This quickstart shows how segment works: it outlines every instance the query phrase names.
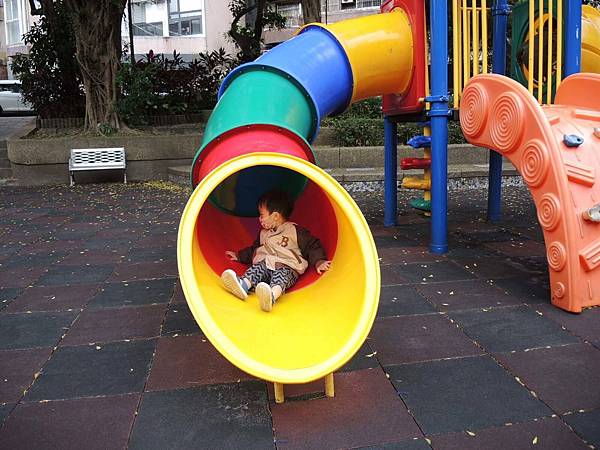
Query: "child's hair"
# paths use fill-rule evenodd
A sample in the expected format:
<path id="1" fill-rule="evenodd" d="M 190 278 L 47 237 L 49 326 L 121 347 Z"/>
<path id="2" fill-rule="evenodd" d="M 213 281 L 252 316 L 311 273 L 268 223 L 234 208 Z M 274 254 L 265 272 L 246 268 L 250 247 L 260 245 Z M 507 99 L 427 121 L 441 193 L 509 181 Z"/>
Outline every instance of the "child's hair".
<path id="1" fill-rule="evenodd" d="M 286 220 L 291 216 L 294 206 L 294 201 L 287 192 L 278 190 L 273 190 L 265 193 L 259 198 L 258 207 L 263 206 L 270 212 L 268 213 L 279 212 Z"/>

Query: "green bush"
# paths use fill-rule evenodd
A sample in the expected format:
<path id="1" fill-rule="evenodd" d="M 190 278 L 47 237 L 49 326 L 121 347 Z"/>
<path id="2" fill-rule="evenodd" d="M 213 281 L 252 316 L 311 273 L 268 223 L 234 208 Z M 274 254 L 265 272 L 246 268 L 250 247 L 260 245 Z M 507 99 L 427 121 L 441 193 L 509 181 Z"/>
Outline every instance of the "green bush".
<path id="1" fill-rule="evenodd" d="M 186 62 L 174 51 L 172 59 L 151 52 L 143 59 L 132 63 L 124 63 L 117 75 L 117 83 L 121 91 L 117 106 L 118 115 L 128 124 L 133 126 L 147 124 L 149 116 L 191 113 L 196 113 L 204 109 L 212 109 L 216 103 L 219 85 L 223 79 L 238 63 L 222 49 L 202 54 L 192 62 Z"/>
<path id="2" fill-rule="evenodd" d="M 384 129 L 381 105 L 381 98 L 374 98 L 355 103 L 345 112 L 337 116 L 325 118 L 322 126 L 334 129 L 334 141 L 337 146 L 384 146 Z M 423 133 L 423 128 L 414 123 L 398 123 L 398 141 L 399 145 L 405 145 L 409 139 Z M 448 144 L 464 143 L 465 139 L 458 123 L 450 120 L 448 130 Z"/>

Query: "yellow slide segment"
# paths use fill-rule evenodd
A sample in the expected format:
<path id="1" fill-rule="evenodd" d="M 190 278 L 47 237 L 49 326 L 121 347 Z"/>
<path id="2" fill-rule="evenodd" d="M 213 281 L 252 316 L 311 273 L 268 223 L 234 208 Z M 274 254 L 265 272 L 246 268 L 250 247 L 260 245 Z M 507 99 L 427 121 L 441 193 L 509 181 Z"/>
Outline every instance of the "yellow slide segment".
<path id="1" fill-rule="evenodd" d="M 582 34 L 581 67 L 581 72 L 594 73 L 600 73 L 600 11 L 588 5 L 584 5 L 582 9 Z"/>
<path id="2" fill-rule="evenodd" d="M 178 260 L 181 283 L 193 315 L 210 341 L 228 360 L 247 373 L 266 380 L 282 383 L 304 383 L 324 377 L 346 363 L 358 350 L 366 338 L 376 315 L 380 285 L 379 263 L 375 246 L 367 223 L 358 207 L 348 193 L 328 174 L 313 164 L 293 156 L 262 152 L 243 155 L 227 161 L 208 174 L 195 189 L 184 210 L 179 229 Z M 215 269 L 206 256 L 216 252 L 240 248 L 243 240 L 247 246 L 256 237 L 251 231 L 245 232 L 236 217 L 215 210 L 207 199 L 220 183 L 248 168 L 259 166 L 272 166 L 285 168 L 305 176 L 310 181 L 304 194 L 305 206 L 312 211 L 315 223 L 328 220 L 336 225 L 337 233 L 332 270 L 315 279 L 312 283 L 287 293 L 279 300 L 271 314 L 261 311 L 255 295 L 250 295 L 245 303 L 224 290 L 219 277 L 221 268 Z M 220 236 L 207 240 L 199 237 L 214 230 L 228 230 L 229 239 Z M 299 199 L 297 208 L 302 208 L 303 199 Z M 246 220 L 257 222 L 255 217 Z"/>
<path id="3" fill-rule="evenodd" d="M 414 47 L 412 31 L 409 19 L 406 13 L 400 9 L 396 9 L 390 13 L 384 14 L 378 14 L 342 21 L 327 25 L 316 23 L 307 25 L 301 29 L 299 33 L 310 27 L 320 27 L 333 34 L 344 50 L 349 60 L 354 82 L 351 103 L 378 95 L 393 93 L 400 94 L 407 90 L 413 75 L 413 55 Z"/>

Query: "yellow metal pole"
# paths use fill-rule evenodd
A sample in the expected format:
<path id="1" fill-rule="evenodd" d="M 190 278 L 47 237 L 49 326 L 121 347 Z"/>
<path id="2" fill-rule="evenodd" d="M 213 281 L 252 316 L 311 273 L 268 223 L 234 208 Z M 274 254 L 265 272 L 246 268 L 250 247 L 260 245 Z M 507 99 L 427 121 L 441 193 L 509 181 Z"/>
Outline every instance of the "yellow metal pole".
<path id="1" fill-rule="evenodd" d="M 469 28 L 467 0 L 463 0 L 462 14 L 463 38 L 463 73 L 464 81 L 463 86 L 466 85 L 470 77 L 470 60 L 469 58 L 470 50 L 469 35 L 470 37 Z"/>
<path id="2" fill-rule="evenodd" d="M 325 376 L 325 392 L 326 396 L 331 398 L 334 397 L 334 377 L 333 373 L 331 373 Z"/>
<path id="3" fill-rule="evenodd" d="M 537 89 L 537 97 L 538 103 L 542 104 L 543 96 L 542 89 L 544 69 L 543 63 L 544 49 L 543 41 L 544 37 L 544 0 L 539 0 L 538 9 L 538 66 Z"/>
<path id="4" fill-rule="evenodd" d="M 477 0 L 472 0 L 472 25 L 473 41 L 472 45 L 473 49 L 473 76 L 479 75 L 479 34 Z"/>
<path id="5" fill-rule="evenodd" d="M 535 15 L 534 0 L 529 0 L 529 36 L 528 59 L 528 89 L 531 95 L 533 95 L 533 88 L 534 66 L 534 35 Z"/>
<path id="6" fill-rule="evenodd" d="M 457 109 L 459 105 L 460 88 L 459 67 L 461 63 L 459 59 L 458 25 L 459 20 L 458 17 L 458 0 L 452 0 L 453 16 L 452 28 L 453 32 L 453 83 L 454 87 L 453 106 L 454 109 Z"/>
<path id="7" fill-rule="evenodd" d="M 276 382 L 274 382 L 274 391 L 275 399 L 276 403 L 281 404 L 279 403 L 284 403 L 285 398 L 283 384 Z"/>
<path id="8" fill-rule="evenodd" d="M 482 0 L 481 10 L 482 14 L 481 21 L 482 19 L 482 60 L 483 58 L 482 65 L 483 63 L 482 69 L 482 73 L 488 73 L 488 44 L 487 40 L 488 36 L 487 27 L 487 4 L 486 0 Z"/>
<path id="9" fill-rule="evenodd" d="M 462 9 L 461 5 L 460 0 L 458 0 L 458 8 L 459 10 L 457 16 L 458 27 L 457 34 L 459 43 L 458 44 L 458 52 L 459 56 L 458 61 L 459 61 L 458 65 L 459 75 L 459 101 L 462 96 L 462 92 L 464 87 L 463 78 L 463 59 L 462 36 L 463 23 L 462 20 Z"/>
<path id="10" fill-rule="evenodd" d="M 557 51 L 556 49 L 557 57 L 556 82 L 556 90 L 560 86 L 562 79 L 562 38 L 563 40 L 562 31 L 563 8 L 562 0 L 557 0 Z"/>
<path id="11" fill-rule="evenodd" d="M 546 87 L 547 91 L 546 100 L 546 104 L 552 104 L 552 76 L 553 54 L 552 56 L 553 48 L 553 44 L 552 40 L 553 34 L 553 2 L 554 1 L 550 0 L 548 4 L 548 38 L 547 69 L 547 74 Z"/>

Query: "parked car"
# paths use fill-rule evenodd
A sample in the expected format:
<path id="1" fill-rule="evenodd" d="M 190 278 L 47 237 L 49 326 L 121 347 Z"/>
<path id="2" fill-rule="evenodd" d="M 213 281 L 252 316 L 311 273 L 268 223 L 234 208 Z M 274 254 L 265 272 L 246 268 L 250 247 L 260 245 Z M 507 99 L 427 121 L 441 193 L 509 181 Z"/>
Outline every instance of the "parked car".
<path id="1" fill-rule="evenodd" d="M 19 80 L 0 80 L 0 113 L 5 112 L 9 112 L 13 113 L 18 112 L 34 112 L 31 104 L 23 101 L 21 94 L 21 84 Z"/>

